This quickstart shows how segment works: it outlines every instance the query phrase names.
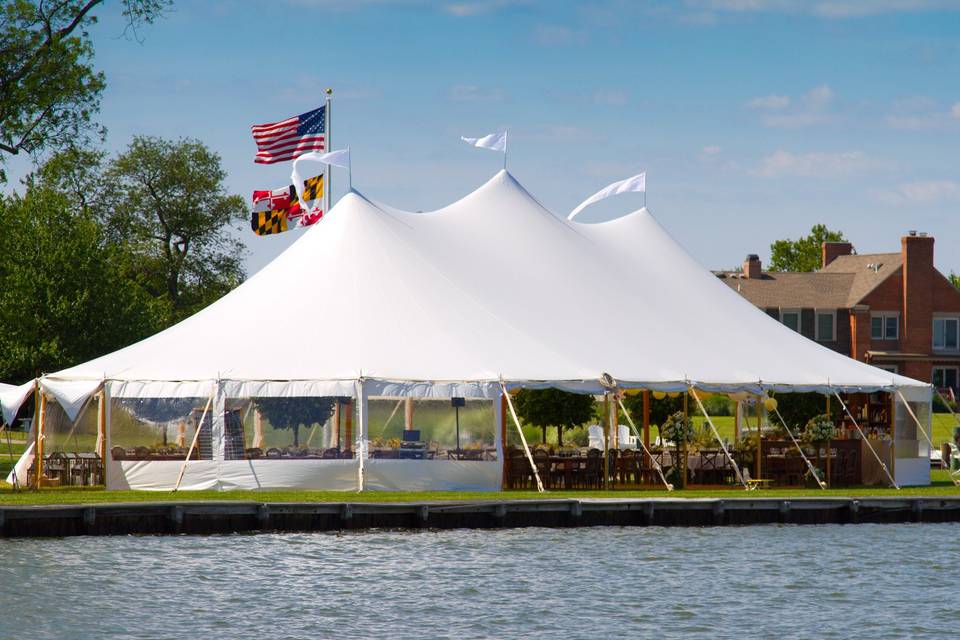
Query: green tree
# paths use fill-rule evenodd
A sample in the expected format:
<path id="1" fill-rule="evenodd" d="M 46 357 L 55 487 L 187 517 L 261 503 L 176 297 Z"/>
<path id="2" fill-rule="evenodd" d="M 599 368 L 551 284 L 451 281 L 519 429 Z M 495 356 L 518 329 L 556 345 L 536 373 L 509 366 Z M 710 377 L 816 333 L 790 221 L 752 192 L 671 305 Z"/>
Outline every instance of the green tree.
<path id="1" fill-rule="evenodd" d="M 171 309 L 170 322 L 178 321 L 217 300 L 239 284 L 245 278 L 242 263 L 244 244 L 230 231 L 246 220 L 247 208 L 242 196 L 228 194 L 223 184 L 226 175 L 219 156 L 197 140 L 170 141 L 151 137 L 136 137 L 125 152 L 109 162 L 102 184 L 108 186 L 100 214 L 113 240 L 132 247 L 138 258 L 136 278 L 152 295 L 165 298 Z"/>
<path id="2" fill-rule="evenodd" d="M 546 444 L 546 430 L 550 425 L 558 428 L 558 443 L 562 446 L 562 431 L 586 424 L 595 417 L 593 396 L 575 393 L 552 388 L 545 389 L 520 389 L 514 400 L 514 405 L 519 416 L 526 424 L 541 428 L 542 442 Z"/>
<path id="3" fill-rule="evenodd" d="M 795 240 L 786 239 L 776 241 L 770 245 L 771 259 L 768 267 L 769 271 L 782 272 L 810 272 L 815 271 L 821 267 L 823 242 L 841 242 L 845 240 L 842 232 L 829 230 L 824 224 L 818 224 L 812 227 L 810 234 Z"/>
<path id="4" fill-rule="evenodd" d="M 673 397 L 667 396 L 661 399 L 656 399 L 651 391 L 650 396 L 650 424 L 658 426 L 658 431 L 672 414 L 683 411 L 683 394 Z M 643 408 L 643 393 L 627 394 L 623 399 L 624 405 L 630 413 L 639 430 L 642 424 Z"/>
<path id="5" fill-rule="evenodd" d="M 301 426 L 306 426 L 325 423 L 333 413 L 335 398 L 325 397 L 262 397 L 254 400 L 254 404 L 257 409 L 270 423 L 275 429 L 293 429 L 293 445 L 299 448 L 299 430 Z"/>
<path id="6" fill-rule="evenodd" d="M 102 137 L 104 130 L 93 121 L 105 83 L 103 74 L 94 70 L 91 64 L 94 52 L 87 28 L 97 21 L 92 11 L 104 0 L 61 0 L 57 2 L 10 0 L 0 10 L 0 182 L 6 181 L 2 166 L 7 155 L 16 155 L 22 152 L 33 154 L 49 149 L 56 149 L 94 137 Z M 122 10 L 129 28 L 135 30 L 141 25 L 151 23 L 169 4 L 169 0 L 121 0 Z"/>
<path id="7" fill-rule="evenodd" d="M 109 244 L 96 220 L 72 208 L 67 197 L 47 187 L 29 186 L 23 196 L 16 195 L 0 198 L 0 255 L 4 256 L 0 275 L 0 379 L 19 381 L 85 361 L 143 338 L 159 329 L 157 302 L 124 276 L 130 257 L 124 255 L 121 247 Z"/>
<path id="8" fill-rule="evenodd" d="M 951 271 L 949 278 L 950 282 L 958 289 L 960 289 L 960 274 Z"/>

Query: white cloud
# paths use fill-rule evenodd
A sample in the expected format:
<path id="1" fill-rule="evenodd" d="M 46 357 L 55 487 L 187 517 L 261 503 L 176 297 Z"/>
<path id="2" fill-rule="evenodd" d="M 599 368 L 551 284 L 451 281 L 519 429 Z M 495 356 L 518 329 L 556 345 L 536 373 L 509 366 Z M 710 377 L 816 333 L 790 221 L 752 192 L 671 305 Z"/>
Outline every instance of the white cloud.
<path id="1" fill-rule="evenodd" d="M 720 146 L 712 145 L 710 146 L 705 146 L 702 150 L 702 154 L 706 156 L 714 156 L 721 153 L 722 149 Z"/>
<path id="2" fill-rule="evenodd" d="M 567 27 L 559 25 L 551 25 L 539 24 L 534 27 L 532 38 L 535 43 L 546 46 L 560 46 L 581 45 L 587 43 L 587 37 L 585 33 L 580 31 L 576 31 Z"/>
<path id="3" fill-rule="evenodd" d="M 443 10 L 452 15 L 460 17 L 467 17 L 489 13 L 495 11 L 512 6 L 528 4 L 528 0 L 476 0 L 472 1 L 447 3 L 443 5 Z"/>
<path id="4" fill-rule="evenodd" d="M 888 204 L 899 205 L 930 205 L 948 202 L 960 202 L 960 182 L 949 180 L 930 180 L 899 184 L 892 189 L 877 192 L 880 200 Z"/>
<path id="5" fill-rule="evenodd" d="M 789 96 L 775 95 L 768 95 L 754 98 L 747 103 L 747 106 L 756 109 L 767 109 L 771 110 L 784 109 L 790 105 L 791 100 Z"/>
<path id="6" fill-rule="evenodd" d="M 458 84 L 450 87 L 447 91 L 447 99 L 456 102 L 503 102 L 506 98 L 506 94 L 501 88 L 484 88 L 476 85 Z"/>
<path id="7" fill-rule="evenodd" d="M 725 13 L 781 13 L 810 15 L 828 19 L 845 19 L 884 14 L 937 11 L 957 11 L 960 7 L 955 0 L 686 0 L 686 7 L 699 14 L 706 12 Z"/>
<path id="8" fill-rule="evenodd" d="M 885 117 L 885 122 L 892 128 L 906 130 L 941 129 L 950 128 L 955 124 L 953 120 L 960 117 L 960 102 L 951 108 L 945 108 L 938 100 L 925 96 L 912 96 L 894 101 L 891 114 Z"/>
<path id="9" fill-rule="evenodd" d="M 592 102 L 599 105 L 614 106 L 624 106 L 628 101 L 626 93 L 621 90 L 597 90 L 592 95 Z"/>
<path id="10" fill-rule="evenodd" d="M 781 149 L 760 160 L 758 165 L 748 172 L 753 175 L 765 178 L 789 177 L 837 178 L 869 170 L 885 168 L 886 164 L 869 156 L 861 151 L 850 151 L 837 153 L 817 152 L 795 154 Z"/>
<path id="11" fill-rule="evenodd" d="M 783 95 L 771 95 L 754 98 L 747 103 L 748 107 L 768 112 L 763 115 L 762 120 L 763 124 L 768 127 L 795 128 L 826 122 L 832 119 L 831 109 L 834 101 L 834 92 L 828 85 L 824 84 L 813 88 L 795 100 Z"/>

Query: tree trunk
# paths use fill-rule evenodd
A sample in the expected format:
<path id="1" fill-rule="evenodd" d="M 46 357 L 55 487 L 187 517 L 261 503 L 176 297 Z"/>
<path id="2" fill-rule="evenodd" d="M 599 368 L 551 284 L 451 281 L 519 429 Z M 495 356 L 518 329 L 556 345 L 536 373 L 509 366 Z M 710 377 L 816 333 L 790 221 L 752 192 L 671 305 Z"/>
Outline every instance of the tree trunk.
<path id="1" fill-rule="evenodd" d="M 563 427 L 562 426 L 558 426 L 558 447 L 563 448 L 562 431 Z"/>
<path id="2" fill-rule="evenodd" d="M 295 425 L 293 428 L 294 437 L 294 441 L 293 444 L 295 447 L 299 447 L 299 425 Z"/>
<path id="3" fill-rule="evenodd" d="M 546 446 L 546 427 L 541 427 L 542 433 L 542 444 Z"/>

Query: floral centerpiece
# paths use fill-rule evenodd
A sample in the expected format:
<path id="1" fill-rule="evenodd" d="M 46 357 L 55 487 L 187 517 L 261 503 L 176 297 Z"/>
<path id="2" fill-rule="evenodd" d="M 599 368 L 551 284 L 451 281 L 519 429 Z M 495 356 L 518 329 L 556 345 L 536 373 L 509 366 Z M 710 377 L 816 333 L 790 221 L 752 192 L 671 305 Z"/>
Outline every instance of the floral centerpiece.
<path id="1" fill-rule="evenodd" d="M 838 429 L 827 414 L 821 414 L 810 419 L 806 424 L 803 434 L 803 439 L 807 442 L 813 443 L 829 441 L 835 437 Z"/>
<path id="2" fill-rule="evenodd" d="M 681 412 L 676 412 L 668 417 L 661 428 L 661 435 L 663 439 L 671 441 L 678 445 L 693 442 L 696 438 L 696 431 L 692 421 Z"/>

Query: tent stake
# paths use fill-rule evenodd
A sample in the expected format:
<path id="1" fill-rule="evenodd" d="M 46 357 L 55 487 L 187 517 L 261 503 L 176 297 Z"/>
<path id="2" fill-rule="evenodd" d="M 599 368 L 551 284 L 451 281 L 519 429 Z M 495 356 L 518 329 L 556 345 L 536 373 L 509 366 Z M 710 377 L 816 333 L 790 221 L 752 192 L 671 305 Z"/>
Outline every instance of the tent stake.
<path id="1" fill-rule="evenodd" d="M 843 401 L 838 392 L 834 391 L 834 395 L 840 403 L 843 410 L 850 419 L 866 444 L 882 468 L 889 479 L 893 487 L 899 490 L 900 488 L 895 481 L 886 464 L 879 456 L 867 437 L 862 430 L 860 426 Z"/>

